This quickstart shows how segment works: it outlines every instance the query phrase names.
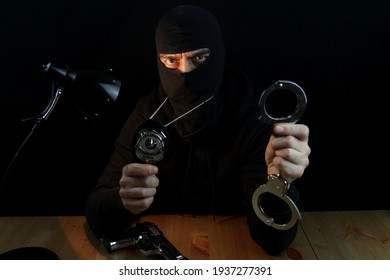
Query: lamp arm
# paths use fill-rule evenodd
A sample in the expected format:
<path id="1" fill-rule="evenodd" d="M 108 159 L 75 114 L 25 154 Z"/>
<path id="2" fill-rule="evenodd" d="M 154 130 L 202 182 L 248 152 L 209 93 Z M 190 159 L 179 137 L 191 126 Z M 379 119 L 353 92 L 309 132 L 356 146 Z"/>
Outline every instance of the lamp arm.
<path id="1" fill-rule="evenodd" d="M 0 190 L 3 185 L 5 181 L 8 174 L 17 158 L 20 152 L 23 148 L 27 142 L 28 140 L 32 135 L 35 129 L 43 120 L 47 120 L 50 115 L 53 111 L 59 99 L 62 94 L 64 89 L 60 85 L 55 91 L 55 84 L 53 81 L 52 91 L 52 95 L 49 103 L 42 113 L 34 117 L 22 119 L 22 121 L 35 120 L 35 123 L 31 129 L 31 130 L 20 146 L 15 154 L 12 159 L 3 175 L 2 179 L 0 183 Z"/>
<path id="2" fill-rule="evenodd" d="M 22 119 L 22 121 L 26 121 L 35 119 L 38 123 L 39 122 L 43 120 L 47 120 L 50 115 L 54 109 L 57 104 L 59 99 L 61 96 L 63 92 L 64 88 L 60 86 L 55 91 L 55 83 L 53 82 L 51 99 L 50 99 L 49 103 L 45 109 L 38 115 L 34 117 Z"/>
<path id="3" fill-rule="evenodd" d="M 31 129 L 31 130 L 25 139 L 20 146 L 10 162 L 6 170 L 3 175 L 2 179 L 0 183 L 0 191 L 2 187 L 6 180 L 6 178 L 13 165 L 17 158 L 19 154 L 33 133 L 34 130 L 38 125 L 41 122 L 42 118 L 38 120 Z"/>
<path id="4" fill-rule="evenodd" d="M 50 114 L 51 114 L 55 107 L 59 99 L 63 92 L 63 88 L 62 87 L 58 87 L 51 101 L 44 111 L 41 115 L 41 118 L 45 120 L 47 120 Z"/>

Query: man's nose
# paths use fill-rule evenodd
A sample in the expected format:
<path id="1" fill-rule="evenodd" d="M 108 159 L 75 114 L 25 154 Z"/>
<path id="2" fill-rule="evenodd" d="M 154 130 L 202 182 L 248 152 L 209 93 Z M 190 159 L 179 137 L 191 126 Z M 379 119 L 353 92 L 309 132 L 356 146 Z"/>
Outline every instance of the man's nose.
<path id="1" fill-rule="evenodd" d="M 180 64 L 178 68 L 178 69 L 181 73 L 185 73 L 190 72 L 196 68 L 195 66 L 190 59 L 184 58 L 180 61 Z"/>

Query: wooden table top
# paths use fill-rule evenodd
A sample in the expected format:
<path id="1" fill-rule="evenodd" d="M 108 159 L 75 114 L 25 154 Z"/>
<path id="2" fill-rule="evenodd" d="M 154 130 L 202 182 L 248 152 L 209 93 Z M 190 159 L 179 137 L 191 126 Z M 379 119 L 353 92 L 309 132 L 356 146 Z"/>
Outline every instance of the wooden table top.
<path id="1" fill-rule="evenodd" d="M 318 212 L 303 212 L 302 215 L 301 225 L 306 235 L 308 240 L 316 254 L 316 258 L 320 260 L 348 259 L 357 260 L 390 260 L 390 210 L 371 210 L 369 211 L 340 211 Z"/>
<path id="2" fill-rule="evenodd" d="M 199 216 L 195 217 L 176 215 L 155 215 L 143 217 L 140 221 L 149 221 L 155 223 L 163 232 L 166 237 L 183 255 L 192 260 L 223 259 L 269 259 L 314 258 L 314 254 L 308 244 L 302 231 L 299 230 L 297 237 L 289 250 L 277 256 L 270 256 L 258 245 L 251 238 L 246 223 L 246 218 L 242 216 L 215 216 Z M 124 249 L 109 253 L 105 249 L 102 242 L 88 227 L 84 216 L 28 216 L 24 217 L 0 217 L 0 253 L 16 248 L 32 246 L 44 247 L 53 251 L 62 259 L 84 259 L 88 260 L 99 259 L 151 259 L 155 257 L 145 257 L 140 251 L 135 248 Z"/>
<path id="3" fill-rule="evenodd" d="M 390 211 L 386 210 L 378 211 L 341 211 L 319 212 L 303 212 L 296 238 L 287 250 L 276 256 L 270 256 L 258 245 L 251 238 L 246 223 L 246 218 L 242 216 L 205 216 L 159 215 L 145 216 L 140 221 L 149 221 L 155 223 L 161 229 L 168 240 L 185 256 L 192 260 L 251 259 L 302 259 L 306 260 L 345 259 L 390 259 Z M 32 246 L 48 248 L 57 254 L 60 259 L 65 260 L 79 259 L 83 260 L 106 259 L 152 259 L 156 257 L 146 257 L 136 248 L 123 249 L 108 254 L 102 242 L 88 227 L 84 216 L 16 216 L 14 217 L 0 217 L 0 254 L 13 249 Z"/>

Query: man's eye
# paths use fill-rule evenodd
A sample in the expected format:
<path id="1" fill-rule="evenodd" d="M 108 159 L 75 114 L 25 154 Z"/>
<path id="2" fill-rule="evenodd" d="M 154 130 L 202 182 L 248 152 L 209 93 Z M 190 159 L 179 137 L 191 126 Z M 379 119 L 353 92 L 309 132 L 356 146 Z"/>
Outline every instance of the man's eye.
<path id="1" fill-rule="evenodd" d="M 209 54 L 202 54 L 204 55 L 199 55 L 194 58 L 193 60 L 193 64 L 197 66 L 198 66 L 206 61 L 209 56 Z"/>
<path id="2" fill-rule="evenodd" d="M 206 55 L 200 55 L 196 57 L 196 60 L 199 62 L 203 62 L 207 59 L 209 55 L 208 54 Z"/>
<path id="3" fill-rule="evenodd" d="M 173 58 L 163 58 L 165 59 L 161 59 L 162 63 L 168 68 L 174 69 L 177 68 L 179 63 L 177 59 Z"/>

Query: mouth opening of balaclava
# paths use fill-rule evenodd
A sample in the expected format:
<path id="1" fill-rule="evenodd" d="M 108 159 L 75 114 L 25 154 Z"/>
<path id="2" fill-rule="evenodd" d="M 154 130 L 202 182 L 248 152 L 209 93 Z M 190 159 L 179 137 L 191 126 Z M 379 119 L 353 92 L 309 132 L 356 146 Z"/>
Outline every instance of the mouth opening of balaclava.
<path id="1" fill-rule="evenodd" d="M 182 5 L 174 8 L 165 14 L 158 23 L 155 36 L 159 74 L 162 87 L 168 97 L 174 113 L 174 119 L 181 116 L 209 98 L 211 100 L 176 121 L 175 125 L 180 135 L 185 136 L 189 136 L 194 134 L 201 130 L 216 118 L 220 106 L 221 98 L 218 91 L 222 80 L 225 52 L 224 46 L 219 24 L 217 20 L 211 12 L 201 7 L 189 5 Z M 206 48 L 210 49 L 210 55 L 206 61 L 195 69 L 190 72 L 182 73 L 176 70 L 166 68 L 159 58 L 159 54 L 174 54 L 187 52 L 197 50 L 202 48 Z"/>

